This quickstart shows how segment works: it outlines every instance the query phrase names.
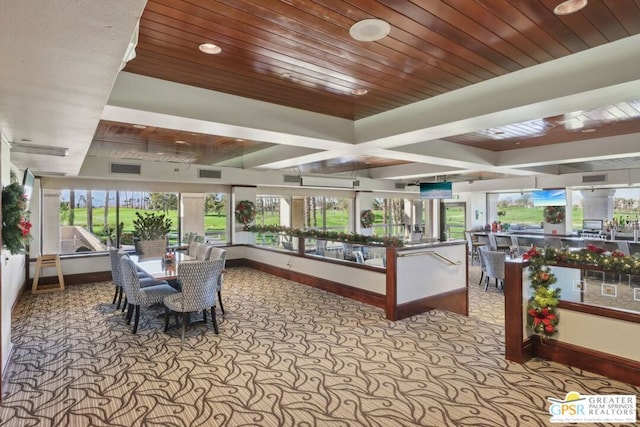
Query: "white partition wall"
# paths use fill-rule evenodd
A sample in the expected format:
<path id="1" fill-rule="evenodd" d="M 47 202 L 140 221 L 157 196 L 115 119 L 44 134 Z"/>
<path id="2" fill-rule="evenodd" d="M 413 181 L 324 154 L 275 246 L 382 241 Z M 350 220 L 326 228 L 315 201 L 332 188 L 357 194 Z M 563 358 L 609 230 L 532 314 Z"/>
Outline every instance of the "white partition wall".
<path id="1" fill-rule="evenodd" d="M 465 289 L 467 285 L 466 250 L 463 244 L 458 245 L 425 247 L 412 250 L 399 252 L 397 259 L 397 292 L 396 301 L 399 305 L 422 299 L 455 291 Z"/>
<path id="2" fill-rule="evenodd" d="M 236 221 L 234 213 L 235 207 L 239 201 L 248 200 L 255 203 L 256 199 L 257 191 L 256 187 L 236 186 L 232 187 L 231 202 L 229 209 L 229 216 L 232 220 L 231 235 L 231 241 L 235 244 L 250 243 L 253 233 L 243 232 L 243 224 Z"/>

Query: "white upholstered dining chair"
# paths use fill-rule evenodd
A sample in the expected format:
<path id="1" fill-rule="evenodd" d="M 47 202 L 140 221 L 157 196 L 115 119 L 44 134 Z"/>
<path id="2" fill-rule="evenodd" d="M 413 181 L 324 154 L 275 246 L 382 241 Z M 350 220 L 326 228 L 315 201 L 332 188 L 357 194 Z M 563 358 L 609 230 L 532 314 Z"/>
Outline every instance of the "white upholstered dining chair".
<path id="1" fill-rule="evenodd" d="M 163 301 L 165 306 L 165 333 L 168 329 L 171 313 L 182 314 L 182 330 L 181 337 L 184 341 L 186 328 L 190 323 L 190 316 L 192 312 L 202 312 L 205 323 L 207 309 L 211 310 L 212 322 L 215 333 L 219 334 L 215 311 L 216 299 L 216 283 L 221 273 L 224 261 L 220 259 L 215 260 L 182 262 L 178 266 L 178 278 L 182 287 L 182 291 L 165 297 Z"/>
<path id="2" fill-rule="evenodd" d="M 139 321 L 141 307 L 161 303 L 166 296 L 178 293 L 178 291 L 172 287 L 165 281 L 157 282 L 150 286 L 142 287 L 137 272 L 137 266 L 127 255 L 123 255 L 120 260 L 122 268 L 124 290 L 126 294 L 128 304 L 127 308 L 126 323 L 130 325 L 131 319 L 135 311 L 133 330 L 132 328 L 133 335 L 137 332 Z"/>

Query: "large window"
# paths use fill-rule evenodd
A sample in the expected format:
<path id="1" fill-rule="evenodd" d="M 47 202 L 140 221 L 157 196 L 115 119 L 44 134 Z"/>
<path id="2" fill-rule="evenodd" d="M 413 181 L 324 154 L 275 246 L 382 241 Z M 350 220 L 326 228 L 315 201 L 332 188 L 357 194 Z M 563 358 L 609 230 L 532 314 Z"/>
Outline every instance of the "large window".
<path id="1" fill-rule="evenodd" d="M 346 232 L 349 230 L 349 209 L 350 203 L 349 199 L 345 198 L 318 196 L 307 197 L 297 196 L 292 198 L 292 226 L 296 228 L 330 230 Z"/>
<path id="2" fill-rule="evenodd" d="M 542 227 L 544 207 L 533 207 L 533 200 L 531 192 L 519 192 L 517 193 L 501 193 L 497 195 L 497 217 L 501 223 L 509 225 L 510 229 L 515 230 L 519 229 L 540 228 Z M 583 210 L 582 197 L 580 191 L 572 191 L 571 195 L 572 203 L 572 229 L 577 230 L 582 229 Z"/>
<path id="3" fill-rule="evenodd" d="M 170 244 L 177 243 L 179 226 L 178 215 L 178 193 L 173 193 L 88 190 L 75 189 L 61 191 L 60 206 L 60 225 L 61 253 L 67 253 L 105 250 L 110 245 L 117 245 L 125 247 L 133 247 L 133 222 L 136 217 L 136 212 L 157 211 L 165 213 L 172 222 L 172 227 L 168 237 Z"/>
<path id="4" fill-rule="evenodd" d="M 619 231 L 632 233 L 634 228 L 640 219 L 640 188 L 628 188 L 626 189 L 616 189 L 613 198 L 613 218 L 608 218 L 617 225 Z"/>
<path id="5" fill-rule="evenodd" d="M 214 241 L 221 242 L 228 241 L 228 223 L 227 219 L 228 205 L 228 195 L 224 193 L 208 193 L 205 198 L 204 226 L 205 234 L 205 239 L 208 241 Z"/>
<path id="6" fill-rule="evenodd" d="M 405 232 L 405 224 L 404 199 L 386 198 L 374 198 L 372 204 L 375 220 L 373 226 L 373 231 L 375 235 L 382 236 L 386 235 L 397 236 L 404 236 Z"/>
<path id="7" fill-rule="evenodd" d="M 108 191 L 74 190 L 67 190 L 61 192 L 60 208 L 61 222 L 60 226 L 61 246 L 61 253 L 95 251 L 105 250 L 106 246 L 115 240 L 116 223 L 113 194 Z"/>
<path id="8" fill-rule="evenodd" d="M 256 200 L 256 207 L 257 213 L 255 223 L 261 225 L 280 225 L 280 202 L 281 196 L 267 195 L 257 195 Z"/>

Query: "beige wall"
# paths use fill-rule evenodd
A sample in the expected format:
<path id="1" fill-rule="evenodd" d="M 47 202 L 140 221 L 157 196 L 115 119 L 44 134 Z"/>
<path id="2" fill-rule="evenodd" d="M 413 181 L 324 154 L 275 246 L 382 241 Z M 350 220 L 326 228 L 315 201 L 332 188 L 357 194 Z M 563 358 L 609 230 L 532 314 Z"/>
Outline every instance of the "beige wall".
<path id="1" fill-rule="evenodd" d="M 9 359 L 12 347 L 11 338 L 11 310 L 18 296 L 25 279 L 25 255 L 13 255 L 2 248 L 1 271 L 1 304 L 0 308 L 1 360 L 3 373 Z M 10 157 L 10 147 L 4 135 L 0 134 L 0 177 L 2 188 L 10 183 L 10 172 L 11 168 Z"/>

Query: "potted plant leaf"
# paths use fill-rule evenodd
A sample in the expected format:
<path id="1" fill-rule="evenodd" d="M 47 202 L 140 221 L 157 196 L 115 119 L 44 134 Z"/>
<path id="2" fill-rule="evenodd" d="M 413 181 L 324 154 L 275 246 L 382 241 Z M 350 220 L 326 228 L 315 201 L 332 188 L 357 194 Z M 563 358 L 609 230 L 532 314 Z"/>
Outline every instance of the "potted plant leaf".
<path id="1" fill-rule="evenodd" d="M 164 256 L 167 245 L 167 235 L 170 231 L 172 226 L 172 220 L 162 213 L 156 212 L 145 212 L 142 214 L 136 211 L 136 218 L 133 222 L 134 230 L 134 244 L 136 251 L 139 255 L 152 256 Z"/>

